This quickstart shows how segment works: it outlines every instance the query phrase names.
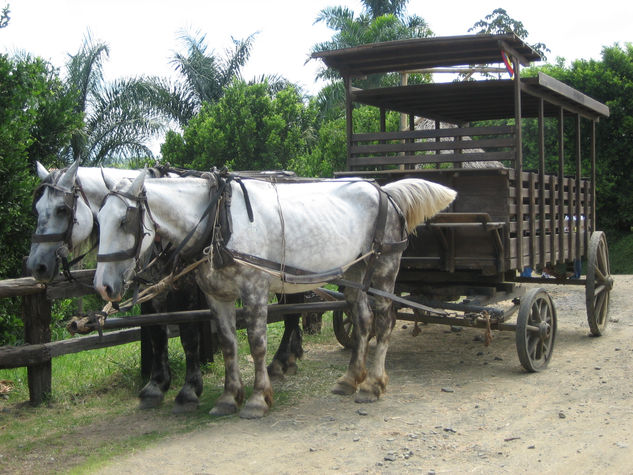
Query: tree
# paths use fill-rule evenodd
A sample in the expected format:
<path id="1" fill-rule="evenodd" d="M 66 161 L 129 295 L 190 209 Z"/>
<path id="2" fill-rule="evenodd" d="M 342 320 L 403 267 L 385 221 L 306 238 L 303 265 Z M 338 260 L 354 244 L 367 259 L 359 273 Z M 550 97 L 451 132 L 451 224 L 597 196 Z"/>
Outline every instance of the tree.
<path id="1" fill-rule="evenodd" d="M 3 7 L 1 12 L 0 13 L 0 28 L 5 28 L 10 20 L 10 8 L 9 10 L 10 5 L 8 4 Z"/>
<path id="2" fill-rule="evenodd" d="M 316 52 L 346 48 L 378 42 L 414 38 L 430 37 L 433 33 L 424 20 L 415 15 L 409 17 L 404 14 L 408 0 L 363 0 L 364 11 L 358 16 L 346 7 L 331 7 L 321 10 L 314 23 L 323 22 L 335 32 L 331 40 L 314 45 L 311 52 Z M 317 100 L 321 116 L 325 120 L 335 119 L 343 114 L 345 91 L 338 71 L 324 67 L 318 72 L 317 77 L 332 81 L 318 95 Z M 370 75 L 366 80 L 356 81 L 355 86 L 363 88 L 394 85 L 400 81 L 399 76 L 391 74 Z M 429 81 L 428 75 L 411 75 L 410 84 Z"/>
<path id="3" fill-rule="evenodd" d="M 478 21 L 467 31 L 479 34 L 508 34 L 512 33 L 524 40 L 528 39 L 529 34 L 521 21 L 516 20 L 509 16 L 505 9 L 499 8 L 494 10 L 491 14 L 485 16 L 484 19 Z M 547 59 L 545 53 L 550 51 L 544 43 L 536 43 L 530 46 L 542 57 L 543 61 Z"/>
<path id="4" fill-rule="evenodd" d="M 67 163 L 81 157 L 84 165 L 98 165 L 116 163 L 133 157 L 153 155 L 148 145 L 151 139 L 164 131 L 168 121 L 162 112 L 161 105 L 157 103 L 157 79 L 147 78 L 120 79 L 110 83 L 105 82 L 103 76 L 103 66 L 110 53 L 106 43 L 93 40 L 88 33 L 78 53 L 71 55 L 67 65 L 67 83 L 77 96 L 76 110 L 85 116 L 84 126 L 73 135 L 70 146 L 62 153 Z"/>
<path id="5" fill-rule="evenodd" d="M 264 170 L 288 168 L 291 161 L 308 153 L 313 141 L 313 128 L 316 115 L 314 107 L 303 103 L 301 96 L 294 86 L 275 93 L 266 83 L 250 84 L 236 79 L 224 92 L 223 96 L 215 103 L 204 103 L 199 114 L 192 118 L 181 134 L 169 132 L 161 149 L 164 159 L 173 165 L 204 170 L 225 165 L 234 170 Z"/>
<path id="6" fill-rule="evenodd" d="M 46 163 L 56 162 L 59 151 L 69 140 L 71 134 L 81 123 L 81 116 L 74 112 L 74 102 L 53 67 L 41 59 L 24 55 L 13 58 L 0 54 L 0 184 L 0 256 L 0 279 L 19 277 L 22 270 L 22 257 L 28 253 L 30 238 L 34 225 L 31 211 L 32 193 L 35 183 L 33 172 L 36 159 Z M 0 304 L 0 344 L 16 342 L 16 328 L 19 323 L 19 308 L 17 302 L 5 298 Z"/>
<path id="7" fill-rule="evenodd" d="M 633 222 L 633 193 L 630 170 L 633 169 L 633 111 L 633 45 L 627 43 L 623 48 L 618 45 L 603 48 L 601 60 L 576 60 L 567 68 L 561 60 L 555 65 L 547 65 L 541 69 L 552 76 L 581 91 L 591 97 L 609 106 L 611 116 L 598 122 L 596 129 L 597 142 L 596 173 L 596 180 L 598 228 L 630 232 Z M 590 153 L 588 139 L 591 132 L 586 129 L 581 132 L 585 140 L 582 144 L 583 170 L 589 170 Z M 568 150 L 568 156 L 574 156 L 575 150 Z M 572 129 L 569 137 L 575 137 L 575 133 Z"/>

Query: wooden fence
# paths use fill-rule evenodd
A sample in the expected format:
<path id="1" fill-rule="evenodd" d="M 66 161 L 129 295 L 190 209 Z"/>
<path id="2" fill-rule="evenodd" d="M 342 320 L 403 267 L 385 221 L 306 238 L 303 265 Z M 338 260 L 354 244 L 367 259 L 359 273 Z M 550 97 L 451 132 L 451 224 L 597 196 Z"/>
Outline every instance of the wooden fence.
<path id="1" fill-rule="evenodd" d="M 92 284 L 95 270 L 81 270 L 70 272 L 74 280 L 70 282 L 59 277 L 49 284 L 45 285 L 37 282 L 31 277 L 27 277 L 0 281 L 0 298 L 15 297 L 22 297 L 23 318 L 25 331 L 25 344 L 20 346 L 8 346 L 0 347 L 0 369 L 27 367 L 29 392 L 31 405 L 39 405 L 52 391 L 52 379 L 51 362 L 54 357 L 84 351 L 120 345 L 141 340 L 141 373 L 148 376 L 151 359 L 151 346 L 148 340 L 144 338 L 143 326 L 169 324 L 199 322 L 201 326 L 201 359 L 208 362 L 213 355 L 215 338 L 211 313 L 208 309 L 144 315 L 120 318 L 108 318 L 105 323 L 103 335 L 89 335 L 51 342 L 51 308 L 53 300 L 77 297 L 93 293 Z M 268 317 L 269 323 L 282 320 L 285 314 L 302 312 L 307 313 L 315 313 L 346 308 L 346 302 L 319 301 L 300 304 L 277 304 L 269 306 Z M 241 309 L 237 309 L 237 328 L 245 328 L 245 323 Z"/>

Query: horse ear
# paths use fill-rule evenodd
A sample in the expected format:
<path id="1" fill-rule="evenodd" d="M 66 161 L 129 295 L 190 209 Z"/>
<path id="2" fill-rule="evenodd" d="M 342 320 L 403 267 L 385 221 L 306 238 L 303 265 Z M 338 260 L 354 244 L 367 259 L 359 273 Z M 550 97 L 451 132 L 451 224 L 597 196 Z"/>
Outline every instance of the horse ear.
<path id="1" fill-rule="evenodd" d="M 105 173 L 103 167 L 100 168 L 102 178 L 107 189 L 110 191 L 114 190 L 115 187 L 117 183 L 109 176 Z"/>
<path id="2" fill-rule="evenodd" d="M 37 173 L 39 177 L 42 181 L 46 179 L 50 174 L 48 170 L 38 161 L 36 161 L 36 167 Z"/>
<path id="3" fill-rule="evenodd" d="M 147 174 L 147 169 L 143 169 L 139 174 L 134 180 L 127 192 L 133 196 L 139 196 L 143 188 L 145 179 Z"/>
<path id="4" fill-rule="evenodd" d="M 70 190 L 74 184 L 76 175 L 80 164 L 80 160 L 76 160 L 68 169 L 59 180 L 58 185 L 60 188 Z"/>

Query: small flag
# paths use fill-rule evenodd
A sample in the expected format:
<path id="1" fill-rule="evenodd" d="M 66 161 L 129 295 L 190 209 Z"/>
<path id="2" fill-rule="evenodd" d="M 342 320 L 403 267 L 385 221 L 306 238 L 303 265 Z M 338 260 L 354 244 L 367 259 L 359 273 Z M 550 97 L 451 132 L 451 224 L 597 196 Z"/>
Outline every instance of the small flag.
<path id="1" fill-rule="evenodd" d="M 512 62 L 506 52 L 502 50 L 501 53 L 502 58 L 511 79 L 514 79 L 514 71 L 513 67 Z"/>

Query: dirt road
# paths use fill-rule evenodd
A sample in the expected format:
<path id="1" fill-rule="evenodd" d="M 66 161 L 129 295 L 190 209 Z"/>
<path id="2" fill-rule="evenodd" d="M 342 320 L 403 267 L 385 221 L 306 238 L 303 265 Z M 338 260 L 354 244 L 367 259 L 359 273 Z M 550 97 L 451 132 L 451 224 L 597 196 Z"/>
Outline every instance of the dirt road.
<path id="1" fill-rule="evenodd" d="M 559 329 L 552 361 L 546 370 L 531 375 L 521 370 L 512 333 L 495 331 L 492 344 L 487 348 L 478 340 L 483 331 L 471 329 L 453 331 L 443 326 L 425 326 L 418 337 L 411 337 L 412 324 L 399 321 L 396 326 L 387 360 L 390 379 L 387 395 L 374 405 L 357 405 L 352 399 L 329 395 L 308 398 L 290 407 L 275 408 L 262 420 L 250 421 L 232 417 L 203 430 L 165 440 L 148 449 L 116 461 L 100 472 L 106 474 L 135 473 L 268 473 L 272 474 L 329 473 L 576 473 L 633 473 L 633 314 L 631 307 L 633 276 L 616 276 L 616 285 L 612 293 L 610 320 L 606 336 L 590 338 L 586 318 L 583 287 L 548 286 L 558 311 Z M 335 344 L 311 346 L 304 359 L 320 359 L 340 365 L 346 363 L 349 355 Z"/>

